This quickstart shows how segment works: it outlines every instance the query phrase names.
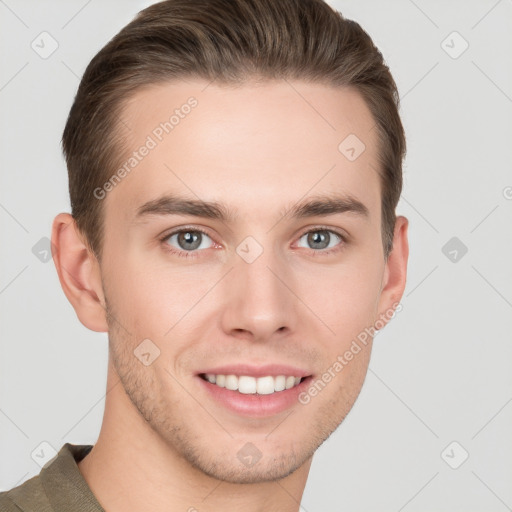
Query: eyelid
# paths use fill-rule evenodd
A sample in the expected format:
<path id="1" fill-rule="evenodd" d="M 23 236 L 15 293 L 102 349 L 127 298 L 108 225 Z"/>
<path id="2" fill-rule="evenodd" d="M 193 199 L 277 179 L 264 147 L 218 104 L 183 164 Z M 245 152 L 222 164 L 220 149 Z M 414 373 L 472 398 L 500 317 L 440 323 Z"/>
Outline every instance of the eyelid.
<path id="1" fill-rule="evenodd" d="M 340 228 L 336 228 L 331 226 L 317 225 L 312 225 L 314 226 L 309 226 L 303 229 L 298 236 L 299 238 L 306 234 L 310 232 L 321 231 L 323 230 L 335 233 L 337 235 L 345 241 L 348 241 L 350 235 Z"/>
<path id="2" fill-rule="evenodd" d="M 200 232 L 206 235 L 210 238 L 216 243 L 218 243 L 208 230 L 205 228 L 200 227 L 191 225 L 186 225 L 184 226 L 176 227 L 165 231 L 165 232 L 157 237 L 161 240 L 166 240 L 171 236 L 182 232 L 191 231 L 195 231 Z"/>

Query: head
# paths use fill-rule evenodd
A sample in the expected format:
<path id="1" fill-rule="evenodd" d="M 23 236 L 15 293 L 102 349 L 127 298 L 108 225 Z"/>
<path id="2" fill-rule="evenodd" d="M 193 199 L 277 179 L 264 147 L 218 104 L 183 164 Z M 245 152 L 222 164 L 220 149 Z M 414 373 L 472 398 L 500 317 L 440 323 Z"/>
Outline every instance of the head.
<path id="1" fill-rule="evenodd" d="M 391 74 L 366 31 L 319 0 L 198 0 L 170 0 L 145 8 L 94 57 L 84 73 L 63 134 L 63 147 L 68 169 L 72 214 L 59 214 L 54 223 L 55 260 L 61 283 L 81 322 L 90 329 L 109 332 L 110 369 L 118 374 L 133 408 L 164 443 L 202 472 L 231 482 L 255 482 L 282 478 L 304 464 L 342 421 L 355 402 L 365 378 L 372 345 L 371 329 L 383 327 L 392 315 L 404 291 L 407 254 L 407 220 L 394 214 L 401 192 L 405 139 L 398 111 L 398 93 Z M 200 375 L 204 370 L 232 364 L 286 364 L 302 369 L 309 380 L 299 400 L 284 412 L 255 417 L 230 411 L 209 396 Z M 237 453 L 250 441 L 263 455 L 253 468 L 237 464 Z M 144 364 L 138 355 L 143 350 L 151 354 Z M 281 428 L 268 435 L 280 421 Z"/>

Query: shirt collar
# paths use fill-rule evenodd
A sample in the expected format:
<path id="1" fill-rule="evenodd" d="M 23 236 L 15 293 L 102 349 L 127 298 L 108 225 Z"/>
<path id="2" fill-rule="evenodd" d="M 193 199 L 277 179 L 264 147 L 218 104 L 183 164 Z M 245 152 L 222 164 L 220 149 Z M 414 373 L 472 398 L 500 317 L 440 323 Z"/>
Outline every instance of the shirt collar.
<path id="1" fill-rule="evenodd" d="M 77 464 L 91 451 L 93 445 L 76 445 L 65 443 L 56 456 L 44 466 L 40 473 L 41 482 L 54 512 L 67 512 L 71 510 L 93 512 L 105 512 L 94 495 L 80 472 Z"/>

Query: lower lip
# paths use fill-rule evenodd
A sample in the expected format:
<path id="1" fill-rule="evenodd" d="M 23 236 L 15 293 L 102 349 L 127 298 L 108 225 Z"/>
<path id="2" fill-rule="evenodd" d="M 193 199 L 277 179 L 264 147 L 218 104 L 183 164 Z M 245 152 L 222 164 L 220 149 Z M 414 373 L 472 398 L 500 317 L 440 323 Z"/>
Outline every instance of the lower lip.
<path id="1" fill-rule="evenodd" d="M 220 387 L 205 380 L 199 376 L 196 376 L 206 391 L 210 396 L 226 408 L 240 415 L 257 418 L 271 416 L 277 414 L 286 410 L 298 403 L 298 397 L 300 393 L 307 389 L 313 376 L 308 377 L 292 388 L 266 395 L 262 394 L 243 394 L 235 391 Z"/>

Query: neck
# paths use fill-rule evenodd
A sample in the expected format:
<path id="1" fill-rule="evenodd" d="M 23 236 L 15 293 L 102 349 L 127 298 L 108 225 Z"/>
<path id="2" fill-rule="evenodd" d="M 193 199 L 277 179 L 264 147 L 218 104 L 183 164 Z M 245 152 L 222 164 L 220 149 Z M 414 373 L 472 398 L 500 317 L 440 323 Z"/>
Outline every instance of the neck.
<path id="1" fill-rule="evenodd" d="M 77 466 L 101 506 L 108 512 L 141 512 L 149 509 L 153 512 L 201 512 L 206 509 L 212 512 L 239 509 L 249 512 L 298 512 L 312 460 L 312 456 L 295 471 L 282 479 L 266 482 L 244 484 L 228 482 L 214 478 L 195 467 L 171 445 L 156 432 L 135 407 L 126 394 L 117 374 L 109 364 L 105 409 L 101 431 L 96 443 L 91 451 Z"/>

